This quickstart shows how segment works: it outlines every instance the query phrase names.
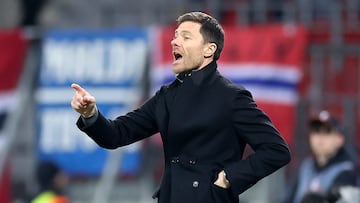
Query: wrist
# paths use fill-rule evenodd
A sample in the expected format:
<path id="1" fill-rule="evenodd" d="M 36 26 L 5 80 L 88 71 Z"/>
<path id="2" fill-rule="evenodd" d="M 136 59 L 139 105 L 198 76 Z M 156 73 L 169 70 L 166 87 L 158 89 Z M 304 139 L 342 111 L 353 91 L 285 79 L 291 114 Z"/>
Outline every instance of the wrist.
<path id="1" fill-rule="evenodd" d="M 89 113 L 85 112 L 81 114 L 81 118 L 82 117 L 86 119 L 93 117 L 96 113 L 97 109 L 95 105 L 94 107 Z"/>

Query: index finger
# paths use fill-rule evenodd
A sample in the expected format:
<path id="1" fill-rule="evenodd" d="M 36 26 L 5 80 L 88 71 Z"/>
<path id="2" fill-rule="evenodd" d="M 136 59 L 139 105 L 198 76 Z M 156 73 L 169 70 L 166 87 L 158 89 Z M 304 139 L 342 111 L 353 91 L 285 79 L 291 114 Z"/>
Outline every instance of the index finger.
<path id="1" fill-rule="evenodd" d="M 86 90 L 79 85 L 75 83 L 71 84 L 71 87 L 75 90 L 80 94 L 83 95 L 88 94 Z"/>

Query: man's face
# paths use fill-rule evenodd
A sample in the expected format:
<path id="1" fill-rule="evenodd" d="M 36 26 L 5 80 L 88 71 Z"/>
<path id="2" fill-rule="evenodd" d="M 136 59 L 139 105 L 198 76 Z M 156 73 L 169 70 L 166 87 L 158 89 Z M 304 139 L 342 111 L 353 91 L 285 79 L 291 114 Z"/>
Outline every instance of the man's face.
<path id="1" fill-rule="evenodd" d="M 212 43 L 204 43 L 204 39 L 200 32 L 201 24 L 195 22 L 187 21 L 180 24 L 175 31 L 174 39 L 171 42 L 173 53 L 173 72 L 178 73 L 189 70 L 195 69 L 199 69 L 205 66 L 211 62 L 213 57 L 204 57 L 209 55 L 209 50 Z"/>
<path id="2" fill-rule="evenodd" d="M 315 156 L 320 157 L 324 157 L 329 158 L 336 154 L 339 148 L 343 145 L 344 139 L 342 135 L 340 135 L 336 132 L 312 132 L 310 135 L 310 146 L 312 151 Z"/>

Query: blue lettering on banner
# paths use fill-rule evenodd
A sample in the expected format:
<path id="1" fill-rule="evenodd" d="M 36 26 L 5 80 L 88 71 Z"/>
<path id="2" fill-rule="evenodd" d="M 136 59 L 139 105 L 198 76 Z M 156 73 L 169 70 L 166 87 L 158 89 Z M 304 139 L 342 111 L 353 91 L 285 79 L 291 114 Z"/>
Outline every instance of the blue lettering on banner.
<path id="1" fill-rule="evenodd" d="M 146 63 L 147 45 L 146 36 L 144 32 L 129 31 L 134 33 L 134 35 L 122 34 L 122 32 L 117 33 L 106 34 L 106 32 L 94 33 L 75 33 L 71 35 L 67 33 L 50 33 L 44 41 L 42 61 L 41 83 L 48 85 L 61 85 L 65 83 L 70 83 L 74 81 L 81 83 L 86 83 L 89 85 L 94 85 L 106 83 L 108 85 L 135 85 L 131 83 L 139 81 L 141 76 L 143 76 Z"/>
<path id="2" fill-rule="evenodd" d="M 140 104 L 142 96 L 141 86 L 145 71 L 147 56 L 147 31 L 139 29 L 125 29 L 114 31 L 53 31 L 46 34 L 43 42 L 39 85 L 36 93 L 37 103 L 37 154 L 39 159 L 52 159 L 57 161 L 69 174 L 96 175 L 101 172 L 108 154 L 107 150 L 101 148 L 92 140 L 78 129 L 75 124 L 78 114 L 71 109 L 70 101 L 75 91 L 70 88 L 71 83 L 77 83 L 83 86 L 97 98 L 97 105 L 104 115 L 111 118 L 125 113 L 133 109 Z M 140 159 L 138 147 L 129 145 L 128 150 L 124 149 L 123 160 L 118 169 L 125 173 L 136 173 Z"/>

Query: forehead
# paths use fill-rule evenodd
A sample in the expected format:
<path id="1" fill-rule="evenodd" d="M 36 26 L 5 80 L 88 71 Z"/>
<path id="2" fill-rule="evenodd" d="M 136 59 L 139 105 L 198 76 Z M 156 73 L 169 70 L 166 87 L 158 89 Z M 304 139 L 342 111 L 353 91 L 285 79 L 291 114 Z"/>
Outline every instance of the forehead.
<path id="1" fill-rule="evenodd" d="M 177 30 L 176 28 L 175 33 L 179 33 L 186 32 L 194 34 L 198 33 L 199 35 L 200 33 L 201 24 L 196 22 L 188 21 L 186 21 L 178 25 Z"/>

